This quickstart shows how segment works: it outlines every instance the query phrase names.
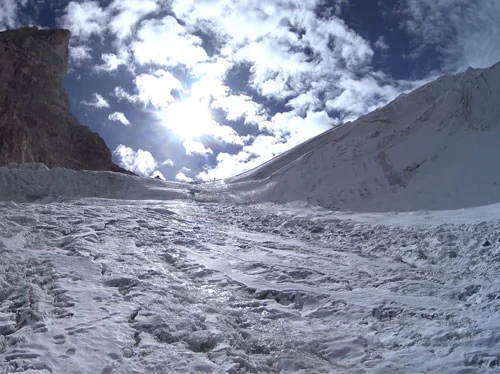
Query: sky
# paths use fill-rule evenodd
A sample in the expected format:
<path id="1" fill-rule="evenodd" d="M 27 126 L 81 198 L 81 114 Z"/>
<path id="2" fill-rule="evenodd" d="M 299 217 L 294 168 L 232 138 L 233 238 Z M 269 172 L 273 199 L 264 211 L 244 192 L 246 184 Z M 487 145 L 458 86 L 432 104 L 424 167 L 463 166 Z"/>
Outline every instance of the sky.
<path id="1" fill-rule="evenodd" d="M 44 28 L 65 28 L 71 30 L 69 71 L 65 83 L 72 111 L 82 124 L 101 135 L 112 152 L 115 163 L 137 174 L 181 181 L 206 181 L 233 176 L 257 166 L 314 136 L 384 105 L 402 93 L 410 91 L 443 74 L 460 72 L 469 67 L 487 67 L 500 60 L 500 1 L 496 0 L 232 0 L 84 0 L 74 1 L 52 0 L 0 0 L 0 30 L 29 26 Z"/>

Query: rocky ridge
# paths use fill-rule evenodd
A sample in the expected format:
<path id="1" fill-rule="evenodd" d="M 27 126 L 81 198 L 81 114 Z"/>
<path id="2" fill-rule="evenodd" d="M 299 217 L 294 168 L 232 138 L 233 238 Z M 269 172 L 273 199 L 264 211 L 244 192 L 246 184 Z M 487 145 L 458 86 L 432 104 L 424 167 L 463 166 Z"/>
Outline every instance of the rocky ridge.
<path id="1" fill-rule="evenodd" d="M 70 31 L 61 29 L 43 30 L 35 27 L 0 32 L 0 166 L 13 162 L 20 163 L 36 162 L 43 163 L 49 167 L 62 167 L 72 169 L 126 171 L 112 162 L 111 153 L 102 138 L 87 127 L 80 124 L 70 111 L 69 101 L 63 85 L 64 78 L 68 69 L 68 50 Z"/>

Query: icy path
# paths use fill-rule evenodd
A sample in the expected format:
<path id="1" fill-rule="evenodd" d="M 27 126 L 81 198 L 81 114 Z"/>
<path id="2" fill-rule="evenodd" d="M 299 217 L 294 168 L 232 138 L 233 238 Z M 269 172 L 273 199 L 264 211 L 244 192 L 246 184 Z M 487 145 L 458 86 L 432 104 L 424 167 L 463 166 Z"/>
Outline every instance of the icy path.
<path id="1" fill-rule="evenodd" d="M 337 214 L 268 204 L 251 207 L 180 201 L 129 201 L 86 199 L 48 204 L 0 203 L 0 373 L 14 372 L 79 373 L 240 373 L 412 373 L 421 372 L 480 373 L 500 370 L 500 220 L 491 214 L 484 222 L 479 214 L 453 222 L 453 213 L 421 215 L 361 215 Z"/>

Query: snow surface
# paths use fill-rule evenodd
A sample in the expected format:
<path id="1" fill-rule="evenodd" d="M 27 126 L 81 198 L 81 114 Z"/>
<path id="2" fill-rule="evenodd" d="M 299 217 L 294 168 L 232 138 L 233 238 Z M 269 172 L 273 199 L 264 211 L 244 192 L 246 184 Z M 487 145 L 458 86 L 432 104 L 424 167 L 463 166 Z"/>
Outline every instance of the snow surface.
<path id="1" fill-rule="evenodd" d="M 93 197 L 123 199 L 144 199 L 146 195 L 148 199 L 162 199 L 187 198 L 191 192 L 188 184 L 174 182 L 165 182 L 151 178 L 145 179 L 135 176 L 111 172 L 77 171 L 60 168 L 48 169 L 44 164 L 34 163 L 21 164 L 11 163 L 10 167 L 0 167 L 0 200 L 11 200 L 21 202 L 30 202 L 40 200 L 60 199 L 66 196 L 71 197 Z"/>
<path id="2" fill-rule="evenodd" d="M 500 371 L 500 204 L 468 209 L 434 212 L 376 213 L 335 212 L 300 204 L 237 204 L 196 186 L 168 183 L 100 172 L 76 172 L 63 169 L 47 170 L 38 164 L 0 169 L 0 373 L 371 373 L 479 373 Z"/>
<path id="3" fill-rule="evenodd" d="M 277 203 L 303 201 L 339 210 L 367 211 L 405 211 L 455 209 L 490 204 L 500 201 L 500 169 L 497 164 L 500 159 L 500 62 L 488 69 L 470 69 L 459 75 L 442 77 L 408 94 L 402 95 L 386 106 L 358 119 L 333 129 L 302 144 L 263 165 L 241 175 L 227 180 L 224 189 L 231 194 L 258 202 L 269 201 Z"/>

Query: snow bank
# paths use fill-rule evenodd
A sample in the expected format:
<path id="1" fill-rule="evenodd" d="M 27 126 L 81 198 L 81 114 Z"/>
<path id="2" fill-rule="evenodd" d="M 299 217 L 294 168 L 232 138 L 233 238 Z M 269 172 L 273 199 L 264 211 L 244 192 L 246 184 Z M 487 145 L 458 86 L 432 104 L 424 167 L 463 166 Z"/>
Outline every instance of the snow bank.
<path id="1" fill-rule="evenodd" d="M 35 163 L 21 165 L 13 163 L 7 167 L 0 167 L 0 201 L 7 201 L 28 202 L 46 198 L 72 197 L 90 197 L 137 200 L 154 199 L 180 199 L 189 197 L 189 184 L 166 182 L 155 179 L 147 179 L 119 173 L 98 171 L 78 171 L 61 168 L 49 169 L 44 165 Z"/>
<path id="2" fill-rule="evenodd" d="M 305 201 L 333 209 L 361 211 L 402 211 L 455 209 L 490 204 L 500 201 L 500 169 L 498 165 L 500 154 L 500 62 L 488 69 L 470 69 L 456 76 L 444 76 L 406 95 L 402 95 L 386 106 L 358 119 L 328 131 L 304 143 L 263 165 L 239 176 L 227 180 L 227 191 L 245 199 L 278 202 Z"/>

